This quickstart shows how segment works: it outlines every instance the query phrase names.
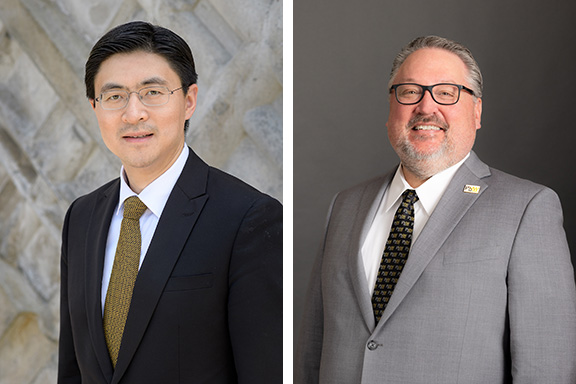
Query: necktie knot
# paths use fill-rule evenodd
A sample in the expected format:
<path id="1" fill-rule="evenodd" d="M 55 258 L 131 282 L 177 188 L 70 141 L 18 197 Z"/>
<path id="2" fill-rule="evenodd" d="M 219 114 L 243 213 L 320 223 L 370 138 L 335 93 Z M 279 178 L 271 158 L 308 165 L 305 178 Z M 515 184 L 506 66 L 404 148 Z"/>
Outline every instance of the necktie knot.
<path id="1" fill-rule="evenodd" d="M 124 213 L 123 217 L 129 219 L 139 220 L 143 213 L 146 211 L 147 207 L 137 196 L 131 196 L 125 200 L 124 205 Z"/>
<path id="2" fill-rule="evenodd" d="M 409 203 L 409 204 L 413 204 L 417 202 L 419 199 L 419 198 L 415 190 L 409 189 L 405 190 L 402 195 L 403 201 Z"/>

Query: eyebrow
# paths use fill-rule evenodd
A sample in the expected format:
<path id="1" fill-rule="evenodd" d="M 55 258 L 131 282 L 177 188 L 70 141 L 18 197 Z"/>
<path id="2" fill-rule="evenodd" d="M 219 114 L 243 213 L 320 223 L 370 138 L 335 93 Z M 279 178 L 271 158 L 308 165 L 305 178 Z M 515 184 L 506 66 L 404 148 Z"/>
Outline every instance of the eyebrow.
<path id="1" fill-rule="evenodd" d="M 450 83 L 448 84 L 459 84 L 459 83 L 453 80 L 449 79 L 446 79 L 444 80 L 434 84 Z M 407 78 L 403 81 L 401 82 L 406 83 L 417 83 L 415 79 L 410 77 L 411 78 Z M 432 83 L 431 85 L 433 85 Z"/>
<path id="2" fill-rule="evenodd" d="M 168 83 L 165 79 L 158 77 L 154 77 L 146 79 L 139 83 L 139 88 L 151 85 L 162 85 L 166 86 Z M 100 93 L 106 92 L 106 91 L 114 89 L 128 89 L 128 88 L 124 86 L 117 83 L 114 83 L 110 82 L 112 83 L 107 83 L 102 86 L 100 90 Z"/>

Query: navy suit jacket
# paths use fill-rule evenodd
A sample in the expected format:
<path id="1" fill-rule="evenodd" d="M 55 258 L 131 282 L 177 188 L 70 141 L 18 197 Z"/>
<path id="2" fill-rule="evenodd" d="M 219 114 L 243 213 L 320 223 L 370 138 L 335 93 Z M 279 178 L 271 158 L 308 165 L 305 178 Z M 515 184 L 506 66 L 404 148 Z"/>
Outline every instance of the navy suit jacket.
<path id="1" fill-rule="evenodd" d="M 229 175 L 207 165 L 191 150 L 189 158 L 168 200 L 137 278 L 116 367 L 112 367 L 105 341 L 102 323 L 101 286 L 105 249 L 110 221 L 119 198 L 119 178 L 76 200 L 68 209 L 63 228 L 61 271 L 61 323 L 58 383 L 102 384 L 107 383 L 167 384 L 174 383 L 268 383 L 281 382 L 282 372 L 282 205 L 277 201 Z"/>

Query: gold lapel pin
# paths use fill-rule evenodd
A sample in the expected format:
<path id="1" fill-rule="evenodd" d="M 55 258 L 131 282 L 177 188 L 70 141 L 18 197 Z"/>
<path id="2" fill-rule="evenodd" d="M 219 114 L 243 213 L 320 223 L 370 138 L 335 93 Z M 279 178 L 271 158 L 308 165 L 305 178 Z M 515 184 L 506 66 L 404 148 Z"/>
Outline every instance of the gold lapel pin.
<path id="1" fill-rule="evenodd" d="M 465 185 L 463 192 L 467 193 L 478 194 L 480 190 L 480 186 L 470 185 Z"/>

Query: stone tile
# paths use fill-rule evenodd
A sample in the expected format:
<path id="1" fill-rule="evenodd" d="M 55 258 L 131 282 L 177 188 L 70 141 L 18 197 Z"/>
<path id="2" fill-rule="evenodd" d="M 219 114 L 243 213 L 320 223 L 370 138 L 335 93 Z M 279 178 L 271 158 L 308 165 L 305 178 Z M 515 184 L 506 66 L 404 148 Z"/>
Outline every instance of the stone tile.
<path id="1" fill-rule="evenodd" d="M 19 213 L 18 211 L 21 205 L 21 201 L 22 197 L 18 194 L 14 184 L 10 183 L 5 184 L 0 193 L 0 217 L 2 217 L 2 225 L 0 225 L 0 237 L 2 240 L 0 243 L 0 258 L 13 265 L 17 265 L 18 249 L 14 244 L 17 240 L 15 236 L 12 235 L 14 226 L 15 226 L 18 220 Z"/>
<path id="2" fill-rule="evenodd" d="M 0 20 L 0 81 L 4 82 L 5 81 L 12 76 L 13 72 L 15 69 L 15 63 L 22 52 L 21 52 L 20 48 L 9 35 L 3 23 Z"/>
<path id="3" fill-rule="evenodd" d="M 205 24 L 192 12 L 183 12 L 176 14 L 169 14 L 160 20 L 185 39 L 190 46 L 194 57 L 197 72 L 202 82 L 210 84 L 218 78 L 220 68 L 225 65 L 232 59 L 232 55 Z"/>
<path id="4" fill-rule="evenodd" d="M 267 18 L 274 3 L 282 3 L 281 1 L 275 0 L 251 0 L 249 7 L 244 1 L 212 0 L 210 2 L 213 6 L 229 24 L 248 40 L 255 41 L 262 39 L 262 29 L 263 21 Z"/>
<path id="5" fill-rule="evenodd" d="M 48 340 L 39 330 L 37 316 L 32 313 L 21 313 L 13 322 L 0 340 L 0 384 L 30 383 L 49 361 L 51 355 L 56 348 L 56 344 Z"/>
<path id="6" fill-rule="evenodd" d="M 256 188 L 282 201 L 282 177 L 277 167 L 273 166 L 267 158 L 267 155 L 261 152 L 257 145 L 249 138 L 245 138 L 237 148 L 223 168 L 223 169 L 255 187 Z"/>
<path id="7" fill-rule="evenodd" d="M 16 69 L 13 75 L 7 83 L 7 87 L 10 93 L 12 99 L 11 107 L 16 109 L 18 116 L 22 118 L 21 120 L 16 120 L 10 128 L 15 132 L 18 137 L 24 140 L 28 138 L 37 129 L 42 125 L 60 98 L 27 55 L 21 55 L 15 65 Z M 26 121 L 29 124 L 22 124 L 22 120 Z"/>
<path id="8" fill-rule="evenodd" d="M 41 24 L 51 21 L 73 23 L 77 32 L 89 36 L 92 43 L 108 30 L 110 24 L 123 1 L 113 0 L 93 0 L 88 2 L 84 1 L 70 0 L 58 0 L 60 10 L 53 5 L 47 6 L 53 10 L 52 14 L 41 13 L 38 9 L 35 13 L 38 18 L 46 21 Z M 54 31 L 48 26 L 44 27 L 50 31 L 53 39 L 70 39 L 70 37 L 61 37 L 59 31 Z M 25 1 L 30 6 L 39 0 L 31 1 Z M 85 60 L 88 51 L 85 55 L 80 58 Z M 60 13 L 54 12 L 56 9 Z M 62 51 L 67 53 L 67 50 Z"/>
<path id="9" fill-rule="evenodd" d="M 41 313 L 47 308 L 46 303 L 42 301 L 23 275 L 17 266 L 10 265 L 2 259 L 0 259 L 0 287 L 6 294 L 17 313 L 24 312 L 32 312 Z M 1 311 L 4 307 L 0 307 Z"/>
<path id="10" fill-rule="evenodd" d="M 4 288 L 0 286 L 0 336 L 4 333 L 10 324 L 12 320 L 16 317 L 17 313 L 16 309 L 12 303 L 9 297 L 9 293 L 4 290 Z"/>
<path id="11" fill-rule="evenodd" d="M 24 249 L 18 260 L 19 267 L 27 278 L 30 284 L 43 299 L 47 301 L 51 299 L 59 290 L 60 240 L 43 226 L 38 226 L 35 230 L 33 235 Z"/>
<path id="12" fill-rule="evenodd" d="M 4 187 L 6 183 L 10 182 L 10 178 L 8 172 L 4 166 L 0 162 L 0 190 Z"/>
<path id="13" fill-rule="evenodd" d="M 13 207 L 13 209 L 9 216 L 4 217 L 4 225 L 7 225 L 7 229 L 4 229 L 5 235 L 0 246 L 0 255 L 8 262 L 12 265 L 17 265 L 19 259 L 23 254 L 25 249 L 32 240 L 37 230 L 42 225 L 32 207 L 23 200 L 19 200 Z"/>
<path id="14" fill-rule="evenodd" d="M 196 15 L 226 49 L 229 52 L 233 55 L 237 53 L 243 43 L 243 39 L 234 30 L 234 19 L 231 24 L 229 19 L 223 18 L 221 14 L 214 8 L 210 2 L 204 1 L 199 3 L 195 10 Z"/>
<path id="15" fill-rule="evenodd" d="M 26 143 L 26 149 L 30 157 L 35 159 L 39 169 L 53 184 L 73 179 L 90 156 L 95 144 L 84 128 L 79 123 L 74 115 L 60 103 L 52 112 L 43 126 L 38 130 L 33 138 Z"/>
<path id="16" fill-rule="evenodd" d="M 79 78 L 83 76 L 84 68 L 84 62 L 90 51 L 91 45 L 86 34 L 81 26 L 87 27 L 89 25 L 86 20 L 91 13 L 87 8 L 93 8 L 98 7 L 98 1 L 92 1 L 88 4 L 81 1 L 69 1 L 61 0 L 58 7 L 54 7 L 52 1 L 48 0 L 21 0 L 24 5 L 49 37 L 60 52 L 65 56 Z M 96 23 L 99 28 L 95 28 L 92 23 L 90 31 L 99 35 L 101 27 L 105 23 Z M 113 14 L 115 7 L 108 7 L 108 12 Z M 81 8 L 83 12 L 78 12 L 76 8 Z M 115 4 L 121 3 L 116 1 Z"/>
<path id="17" fill-rule="evenodd" d="M 89 48 L 111 26 L 131 20 L 148 20 L 168 26 L 189 41 L 196 59 L 200 90 L 197 110 L 192 119 L 187 141 L 208 163 L 222 168 L 280 199 L 282 193 L 282 0 L 242 0 L 235 2 L 219 0 L 95 0 L 90 2 L 71 0 L 1 0 L 0 5 L 0 383 L 42 384 L 56 381 L 59 308 L 58 284 L 59 280 L 60 233 L 64 215 L 72 200 L 119 176 L 120 163 L 106 148 L 100 136 L 95 117 L 84 96 L 83 67 Z"/>
<path id="18" fill-rule="evenodd" d="M 34 184 L 31 186 L 29 195 L 35 210 L 43 224 L 56 233 L 60 234 L 62 225 L 66 211 L 69 205 L 69 201 L 65 200 L 62 196 L 58 195 L 55 185 L 49 183 L 43 178 L 37 178 Z"/>
<path id="19" fill-rule="evenodd" d="M 282 121 L 281 117 L 272 105 L 266 105 L 249 110 L 244 117 L 243 124 L 246 131 L 258 146 L 261 152 L 266 153 L 278 168 L 282 168 L 283 158 L 282 160 L 283 152 Z"/>
<path id="20" fill-rule="evenodd" d="M 42 331 L 47 337 L 53 341 L 58 341 L 59 335 L 60 306 L 60 295 L 54 295 L 50 301 L 39 313 L 40 319 L 39 323 Z"/>
<path id="21" fill-rule="evenodd" d="M 106 155 L 98 149 L 95 149 L 87 160 L 74 179 L 61 183 L 57 183 L 57 188 L 60 194 L 70 203 L 78 197 L 88 193 L 105 183 L 120 176 L 120 162 L 115 163 L 111 163 Z"/>
<path id="22" fill-rule="evenodd" d="M 12 85 L 5 83 L 0 83 L 0 118 L 3 122 L 2 131 L 10 132 L 10 134 L 20 138 L 26 138 L 32 136 L 38 128 L 38 126 L 31 118 L 23 103 L 19 99 L 18 91 Z M 13 146 L 16 142 L 10 137 L 8 142 Z"/>
<path id="23" fill-rule="evenodd" d="M 40 384 L 57 383 L 57 374 L 58 370 L 57 367 L 57 363 L 50 363 L 42 369 L 35 379 L 31 384 Z"/>

